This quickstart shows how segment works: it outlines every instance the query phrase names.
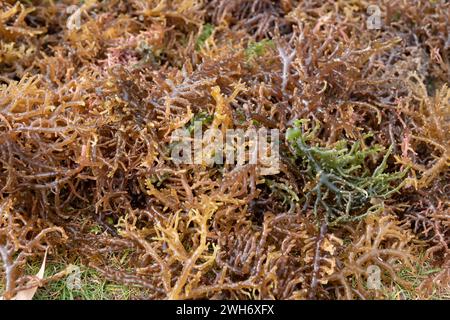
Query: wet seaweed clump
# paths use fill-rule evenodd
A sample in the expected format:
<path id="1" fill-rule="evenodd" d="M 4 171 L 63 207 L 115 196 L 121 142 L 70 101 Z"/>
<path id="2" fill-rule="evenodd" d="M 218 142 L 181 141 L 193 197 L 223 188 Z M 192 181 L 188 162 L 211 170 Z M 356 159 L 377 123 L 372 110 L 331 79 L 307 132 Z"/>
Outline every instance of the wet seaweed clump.
<path id="1" fill-rule="evenodd" d="M 77 261 L 112 282 L 144 289 L 146 299 L 335 299 L 448 298 L 450 278 L 450 22 L 450 4 L 446 1 L 420 1 L 174 0 L 160 1 L 34 0 L 0 2 L 0 289 L 3 299 L 14 299 L 18 293 L 37 286 L 44 287 L 68 274 L 67 270 L 40 279 L 27 272 L 27 265 L 47 257 L 53 261 Z M 242 163 L 179 162 L 173 158 L 173 150 L 180 146 L 172 137 L 181 130 L 191 142 L 197 129 L 235 132 L 262 129 L 279 131 L 279 144 L 271 144 L 271 152 L 279 152 L 278 168 L 269 171 L 272 162 Z M 371 4 L 379 6 L 380 18 L 376 29 L 367 21 L 374 18 L 366 9 Z M 241 141 L 246 159 L 251 157 L 251 145 Z M 378 270 L 378 282 L 373 286 L 373 270 Z M 218 156 L 215 149 L 208 156 Z"/>

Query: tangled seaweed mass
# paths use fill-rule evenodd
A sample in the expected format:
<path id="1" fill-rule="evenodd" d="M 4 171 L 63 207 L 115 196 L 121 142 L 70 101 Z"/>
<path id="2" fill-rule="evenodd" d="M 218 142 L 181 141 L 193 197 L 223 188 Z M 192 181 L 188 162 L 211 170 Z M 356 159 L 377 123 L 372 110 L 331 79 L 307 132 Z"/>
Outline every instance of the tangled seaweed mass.
<path id="1" fill-rule="evenodd" d="M 41 262 L 46 250 L 51 258 L 74 256 L 109 280 L 146 289 L 150 299 L 382 299 L 391 287 L 413 288 L 423 299 L 450 285 L 450 198 L 450 4 L 446 1 L 412 0 L 353 1 L 302 0 L 109 0 L 17 1 L 5 0 L 0 3 L 0 255 L 2 263 L 3 298 L 9 299 L 30 286 L 31 276 L 25 273 L 25 265 L 34 259 Z M 200 119 L 204 128 L 233 129 L 263 128 L 280 130 L 280 172 L 262 175 L 259 164 L 178 164 L 171 160 L 171 133 Z M 418 285 L 399 275 L 403 269 L 414 270 L 425 262 L 440 271 L 421 278 Z M 368 5 L 377 4 L 381 13 L 381 27 L 368 29 Z M 381 290 L 367 287 L 370 265 L 380 269 Z M 120 264 L 110 264 L 111 259 L 125 255 Z"/>

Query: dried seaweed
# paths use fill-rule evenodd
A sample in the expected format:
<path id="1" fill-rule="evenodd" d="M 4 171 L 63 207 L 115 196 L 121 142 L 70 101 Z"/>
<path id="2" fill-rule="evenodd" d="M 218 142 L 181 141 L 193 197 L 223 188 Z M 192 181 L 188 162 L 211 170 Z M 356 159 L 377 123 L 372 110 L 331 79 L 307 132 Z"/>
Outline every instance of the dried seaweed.
<path id="1" fill-rule="evenodd" d="M 377 1 L 383 19 L 379 30 L 367 29 L 369 1 L 170 0 L 166 1 L 3 1 L 0 5 L 0 255 L 6 300 L 36 282 L 24 273 L 25 263 L 43 256 L 45 251 L 54 259 L 74 255 L 112 281 L 146 288 L 150 299 L 382 299 L 398 286 L 416 291 L 418 296 L 428 298 L 448 284 L 449 231 L 450 95 L 450 4 L 445 1 Z M 205 129 L 276 129 L 280 131 L 280 163 L 278 171 L 262 175 L 262 164 L 176 163 L 172 158 L 172 133 L 184 128 L 192 138 L 196 121 Z M 399 276 L 401 270 L 425 263 L 441 269 L 417 286 Z M 367 288 L 370 266 L 378 266 L 381 271 L 381 290 Z M 50 279 L 37 283 L 44 287 Z"/>

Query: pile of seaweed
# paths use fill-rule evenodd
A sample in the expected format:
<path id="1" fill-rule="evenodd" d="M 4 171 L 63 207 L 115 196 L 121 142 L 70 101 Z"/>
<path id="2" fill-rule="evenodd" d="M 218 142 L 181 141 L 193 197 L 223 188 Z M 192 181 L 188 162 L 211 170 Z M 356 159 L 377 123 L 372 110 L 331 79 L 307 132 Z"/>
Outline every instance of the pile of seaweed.
<path id="1" fill-rule="evenodd" d="M 450 164 L 450 4 L 445 1 L 411 0 L 355 1 L 237 0 L 62 0 L 4 1 L 0 3 L 0 250 L 6 299 L 38 281 L 23 271 L 28 261 L 42 258 L 46 250 L 51 258 L 75 256 L 110 280 L 146 288 L 149 299 L 351 299 L 384 298 L 385 291 L 395 286 L 412 289 L 425 298 L 450 285 L 449 227 Z M 257 128 L 280 129 L 280 172 L 264 175 L 259 164 L 177 164 L 171 157 L 171 134 L 179 128 L 191 128 L 195 120 L 220 130 Z M 418 285 L 399 275 L 403 269 L 414 270 L 425 263 L 438 267 L 440 271 L 422 279 Z M 370 266 L 380 268 L 381 289 L 367 288 Z M 381 28 L 368 28 L 367 21 L 373 17 L 367 7 L 378 4 Z M 121 264 L 109 263 L 119 256 Z M 37 283 L 44 286 L 51 278 Z"/>

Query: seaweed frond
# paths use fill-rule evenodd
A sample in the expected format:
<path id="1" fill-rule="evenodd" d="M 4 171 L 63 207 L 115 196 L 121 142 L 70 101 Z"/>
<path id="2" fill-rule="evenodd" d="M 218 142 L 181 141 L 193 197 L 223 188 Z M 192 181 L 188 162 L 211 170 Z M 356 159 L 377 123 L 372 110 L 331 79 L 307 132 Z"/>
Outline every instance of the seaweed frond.
<path id="1" fill-rule="evenodd" d="M 371 169 L 367 163 L 369 159 L 378 157 L 384 149 L 378 145 L 363 148 L 359 142 L 355 142 L 349 147 L 347 140 L 340 140 L 332 146 L 324 147 L 314 143 L 315 135 L 319 129 L 318 125 L 313 129 L 305 129 L 305 121 L 299 120 L 294 123 L 294 127 L 288 129 L 286 135 L 287 140 L 290 144 L 295 157 L 301 160 L 309 179 L 304 191 L 306 199 L 305 208 L 309 205 L 309 200 L 315 196 L 314 211 L 317 216 L 320 207 L 326 211 L 325 219 L 330 222 L 337 220 L 341 221 L 356 215 L 364 208 L 378 199 L 383 200 L 387 199 L 402 187 L 401 179 L 405 176 L 406 170 L 391 173 L 385 172 L 388 159 L 392 151 L 392 146 L 387 150 L 381 162 L 375 169 Z"/>

